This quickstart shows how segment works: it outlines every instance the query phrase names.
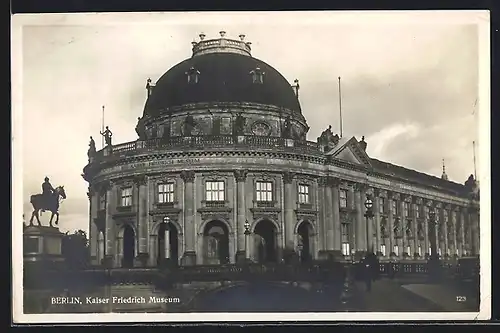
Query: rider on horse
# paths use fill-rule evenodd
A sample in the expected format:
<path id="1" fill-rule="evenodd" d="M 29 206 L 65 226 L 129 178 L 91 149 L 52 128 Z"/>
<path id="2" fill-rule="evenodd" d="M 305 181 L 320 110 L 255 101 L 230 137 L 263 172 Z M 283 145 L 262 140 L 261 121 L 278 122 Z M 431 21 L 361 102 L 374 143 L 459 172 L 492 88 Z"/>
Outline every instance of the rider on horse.
<path id="1" fill-rule="evenodd" d="M 42 183 L 42 198 L 43 203 L 42 212 L 46 211 L 45 210 L 44 208 L 48 206 L 49 202 L 49 201 L 55 190 L 54 189 L 50 183 L 48 177 L 45 177 L 44 182 L 45 183 Z"/>

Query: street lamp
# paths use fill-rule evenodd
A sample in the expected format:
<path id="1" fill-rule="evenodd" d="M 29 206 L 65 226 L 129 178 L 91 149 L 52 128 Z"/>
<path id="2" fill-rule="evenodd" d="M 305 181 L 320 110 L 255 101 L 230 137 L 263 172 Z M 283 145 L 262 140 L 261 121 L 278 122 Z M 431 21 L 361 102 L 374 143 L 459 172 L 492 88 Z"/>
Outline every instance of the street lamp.
<path id="1" fill-rule="evenodd" d="M 165 225 L 164 238 L 164 245 L 165 257 L 165 261 L 167 264 L 170 259 L 170 218 L 167 216 L 166 215 L 163 219 L 164 227 Z"/>
<path id="2" fill-rule="evenodd" d="M 366 225 L 367 243 L 367 253 L 369 252 L 368 251 L 372 251 L 372 238 L 369 232 L 369 227 L 370 219 L 372 219 L 374 215 L 373 210 L 373 202 L 370 194 L 366 194 L 366 199 L 364 204 L 366 209 L 366 211 L 364 215 L 366 219 Z"/>
<path id="3" fill-rule="evenodd" d="M 249 220 L 245 220 L 244 228 L 245 228 L 244 234 L 245 236 L 245 258 L 247 262 L 249 261 L 250 257 L 250 251 L 249 244 L 250 246 L 249 237 L 251 233 L 250 228 L 250 223 L 247 221 Z"/>

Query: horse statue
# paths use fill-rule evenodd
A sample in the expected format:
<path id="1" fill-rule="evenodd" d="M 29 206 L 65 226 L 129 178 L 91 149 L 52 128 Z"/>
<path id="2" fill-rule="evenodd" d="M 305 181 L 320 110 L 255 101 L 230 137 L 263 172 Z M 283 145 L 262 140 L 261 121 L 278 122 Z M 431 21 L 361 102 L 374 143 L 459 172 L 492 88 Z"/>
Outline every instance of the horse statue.
<path id="1" fill-rule="evenodd" d="M 46 210 L 50 211 L 52 214 L 50 220 L 50 227 L 54 227 L 52 223 L 54 216 L 56 216 L 55 224 L 58 225 L 59 215 L 58 208 L 59 210 L 60 200 L 66 199 L 66 194 L 63 186 L 57 186 L 52 193 L 46 198 L 41 194 L 30 195 L 30 202 L 34 209 L 30 221 L 30 226 L 34 225 L 33 224 L 33 220 L 35 216 L 39 226 L 41 226 L 41 223 L 39 219 L 39 211 L 42 210 L 42 212 Z"/>

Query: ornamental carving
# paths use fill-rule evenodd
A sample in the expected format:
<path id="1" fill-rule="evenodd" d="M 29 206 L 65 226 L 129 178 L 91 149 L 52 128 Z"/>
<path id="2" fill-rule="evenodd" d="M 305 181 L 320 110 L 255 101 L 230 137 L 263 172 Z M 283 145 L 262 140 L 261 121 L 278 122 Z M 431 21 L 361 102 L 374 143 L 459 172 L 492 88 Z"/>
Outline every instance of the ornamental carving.
<path id="1" fill-rule="evenodd" d="M 341 182 L 339 178 L 328 176 L 326 180 L 328 186 L 334 187 L 338 187 L 339 186 Z"/>
<path id="2" fill-rule="evenodd" d="M 398 238 L 401 237 L 401 231 L 400 222 L 399 218 L 395 218 L 393 228 L 394 236 Z"/>
<path id="3" fill-rule="evenodd" d="M 235 178 L 237 182 L 244 182 L 246 179 L 248 172 L 247 170 L 235 170 L 234 173 Z"/>
<path id="4" fill-rule="evenodd" d="M 369 187 L 368 186 L 367 184 L 363 183 L 354 183 L 353 187 L 355 191 L 363 192 L 367 191 Z"/>
<path id="5" fill-rule="evenodd" d="M 413 202 L 418 205 L 422 205 L 423 203 L 423 199 L 419 197 L 413 197 Z"/>
<path id="6" fill-rule="evenodd" d="M 292 183 L 295 176 L 295 173 L 289 172 L 285 172 L 283 175 L 283 180 L 285 184 L 290 184 Z"/>
<path id="7" fill-rule="evenodd" d="M 424 231 L 422 222 L 419 221 L 417 224 L 417 230 L 418 238 L 420 239 L 424 239 Z"/>
<path id="8" fill-rule="evenodd" d="M 406 223 L 405 232 L 407 237 L 409 238 L 413 238 L 413 236 L 411 221 L 407 221 Z"/>
<path id="9" fill-rule="evenodd" d="M 340 220 L 341 224 L 348 224 L 352 223 L 353 219 L 352 215 L 350 213 L 343 211 L 341 211 L 340 214 Z"/>
<path id="10" fill-rule="evenodd" d="M 253 124 L 251 129 L 253 134 L 257 136 L 269 136 L 271 132 L 271 126 L 266 123 L 259 121 L 258 121 L 254 123 Z"/>
<path id="11" fill-rule="evenodd" d="M 195 178 L 195 172 L 191 170 L 185 170 L 181 172 L 180 176 L 183 180 L 183 181 L 187 183 L 188 182 L 193 182 Z"/>
<path id="12" fill-rule="evenodd" d="M 388 237 L 387 228 L 387 220 L 386 218 L 382 218 L 380 222 L 380 230 L 381 236 L 382 238 L 386 238 Z"/>
<path id="13" fill-rule="evenodd" d="M 146 175 L 138 175 L 134 177 L 134 184 L 135 182 L 138 186 L 145 185 L 146 185 L 148 178 Z"/>
<path id="14" fill-rule="evenodd" d="M 328 180 L 327 182 L 327 178 L 326 176 L 323 176 L 319 177 L 317 181 L 319 186 L 323 187 L 327 186 Z"/>

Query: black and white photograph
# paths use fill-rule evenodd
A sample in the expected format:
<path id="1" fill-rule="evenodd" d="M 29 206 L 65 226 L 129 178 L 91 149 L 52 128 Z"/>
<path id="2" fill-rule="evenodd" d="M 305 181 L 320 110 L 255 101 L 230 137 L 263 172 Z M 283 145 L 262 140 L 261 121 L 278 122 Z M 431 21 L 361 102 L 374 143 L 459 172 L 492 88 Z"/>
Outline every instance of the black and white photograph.
<path id="1" fill-rule="evenodd" d="M 198 12 L 33 14 L 12 16 L 12 247 L 13 319 L 15 323 L 172 322 L 246 322 L 489 319 L 491 315 L 490 90 L 489 11 L 395 11 L 249 12 Z"/>

